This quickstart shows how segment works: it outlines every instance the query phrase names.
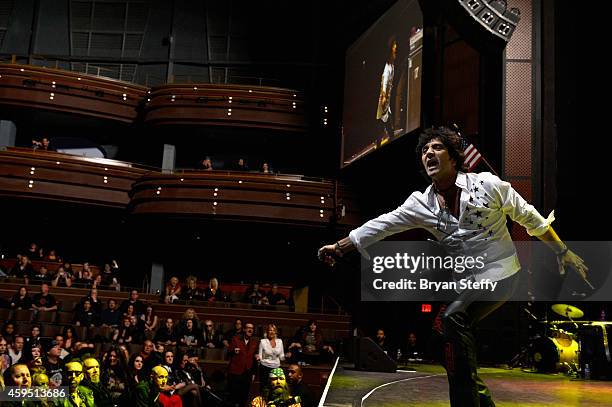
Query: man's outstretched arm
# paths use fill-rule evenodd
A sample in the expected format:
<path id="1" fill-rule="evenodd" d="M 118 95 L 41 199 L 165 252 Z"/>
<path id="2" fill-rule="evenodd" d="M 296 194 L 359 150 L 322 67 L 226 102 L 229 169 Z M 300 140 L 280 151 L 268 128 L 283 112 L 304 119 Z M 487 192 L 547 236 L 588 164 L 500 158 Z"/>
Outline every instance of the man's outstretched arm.
<path id="1" fill-rule="evenodd" d="M 545 242 L 557 256 L 560 274 L 565 274 L 566 270 L 568 266 L 574 269 L 586 281 L 588 268 L 581 257 L 569 249 L 565 243 L 561 240 L 553 228 L 549 227 L 547 231 L 541 235 L 536 236 L 538 239 Z"/>

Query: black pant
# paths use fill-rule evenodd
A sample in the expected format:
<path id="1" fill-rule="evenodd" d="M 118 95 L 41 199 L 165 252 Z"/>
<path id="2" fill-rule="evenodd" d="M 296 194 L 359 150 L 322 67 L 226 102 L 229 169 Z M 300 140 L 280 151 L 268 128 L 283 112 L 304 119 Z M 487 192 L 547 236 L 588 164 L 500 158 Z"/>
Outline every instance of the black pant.
<path id="1" fill-rule="evenodd" d="M 476 344 L 475 343 L 474 331 L 476 324 L 506 302 L 512 295 L 519 281 L 519 272 L 512 276 L 500 281 L 494 293 L 489 297 L 480 291 L 472 290 L 463 292 L 457 299 L 448 305 L 442 316 L 442 326 L 444 342 L 444 354 L 441 362 L 447 370 L 451 407 L 464 407 L 495 406 L 489 390 L 477 374 Z"/>

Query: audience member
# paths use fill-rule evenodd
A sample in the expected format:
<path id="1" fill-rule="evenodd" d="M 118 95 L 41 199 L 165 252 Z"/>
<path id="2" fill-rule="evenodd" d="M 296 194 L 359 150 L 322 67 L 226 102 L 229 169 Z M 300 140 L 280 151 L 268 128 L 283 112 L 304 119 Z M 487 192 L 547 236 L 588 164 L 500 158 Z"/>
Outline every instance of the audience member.
<path id="1" fill-rule="evenodd" d="M 27 286 L 23 286 L 19 288 L 10 301 L 10 305 L 11 309 L 18 310 L 26 310 L 32 308 L 32 301 L 29 295 Z"/>
<path id="2" fill-rule="evenodd" d="M 83 303 L 81 308 L 76 310 L 75 319 L 75 325 L 78 326 L 93 327 L 99 325 L 99 316 L 92 307 L 90 299 L 86 299 Z"/>
<path id="3" fill-rule="evenodd" d="M 27 285 L 29 279 L 30 279 L 34 276 L 35 272 L 30 261 L 28 257 L 24 255 L 20 255 L 22 256 L 18 256 L 18 261 L 13 268 L 9 271 L 9 276 L 19 278 L 25 279 Z"/>
<path id="4" fill-rule="evenodd" d="M 0 336 L 0 374 L 4 374 L 5 371 L 13 364 L 11 356 L 9 354 L 8 343 L 5 338 Z"/>
<path id="5" fill-rule="evenodd" d="M 47 346 L 46 356 L 43 360 L 43 365 L 49 378 L 49 386 L 53 388 L 61 387 L 63 379 L 64 361 L 60 359 L 61 349 L 60 345 L 57 341 L 53 340 Z"/>
<path id="6" fill-rule="evenodd" d="M 152 339 L 158 327 L 158 318 L 154 311 L 153 307 L 148 304 L 145 313 L 141 316 L 141 320 L 144 325 L 144 336 L 148 339 Z"/>
<path id="7" fill-rule="evenodd" d="M 145 306 L 143 302 L 139 300 L 139 295 L 138 290 L 134 289 L 130 291 L 130 297 L 123 301 L 120 307 L 122 314 L 126 313 L 127 309 L 129 305 L 133 305 L 135 314 L 140 315 L 144 314 L 145 310 Z"/>
<path id="8" fill-rule="evenodd" d="M 165 322 L 164 326 L 160 327 L 157 331 L 154 338 L 154 342 L 158 344 L 163 344 L 167 346 L 175 346 L 178 340 L 178 336 L 176 331 L 174 327 L 173 318 L 167 318 Z"/>
<path id="9" fill-rule="evenodd" d="M 197 280 L 194 276 L 189 276 L 186 281 L 186 287 L 182 290 L 180 298 L 188 302 L 195 300 L 203 300 L 204 294 L 197 286 Z"/>
<path id="10" fill-rule="evenodd" d="M 93 391 L 87 387 L 80 385 L 84 377 L 82 362 L 75 360 L 66 363 L 66 371 L 65 373 L 67 377 L 68 387 L 68 397 L 59 400 L 59 406 L 68 407 L 78 406 L 79 407 L 95 407 Z"/>
<path id="11" fill-rule="evenodd" d="M 12 342 L 14 338 L 15 334 L 15 323 L 11 320 L 10 320 L 6 322 L 2 328 L 1 335 L 4 339 L 6 339 L 9 346 Z"/>
<path id="12" fill-rule="evenodd" d="M 185 324 L 185 328 L 180 332 L 179 336 L 179 340 L 180 344 L 188 347 L 197 346 L 201 344 L 201 331 L 197 329 L 194 325 L 194 319 L 187 319 Z"/>
<path id="13" fill-rule="evenodd" d="M 290 390 L 292 396 L 299 397 L 301 402 L 301 407 L 315 407 L 315 397 L 309 388 L 308 385 L 303 382 L 303 374 L 302 370 L 300 366 L 296 364 L 290 364 L 287 369 L 287 373 Z"/>
<path id="14" fill-rule="evenodd" d="M 267 386 L 264 394 L 253 399 L 251 405 L 255 407 L 275 406 L 296 407 L 301 407 L 300 399 L 292 396 L 289 386 L 288 386 L 284 372 L 281 368 L 275 368 L 270 371 L 269 376 L 265 382 Z"/>
<path id="15" fill-rule="evenodd" d="M 74 330 L 72 326 L 67 326 L 62 330 L 62 335 L 64 340 L 63 347 L 68 350 L 70 350 L 79 339 L 78 336 Z"/>
<path id="16" fill-rule="evenodd" d="M 63 266 L 60 266 L 56 272 L 52 277 L 52 287 L 71 287 L 73 279 L 72 275 L 67 272 Z"/>
<path id="17" fill-rule="evenodd" d="M 391 343 L 388 341 L 385 333 L 384 329 L 380 328 L 377 331 L 375 338 L 373 338 L 375 343 L 389 356 L 393 358 L 394 356 L 392 351 L 393 351 Z"/>
<path id="18" fill-rule="evenodd" d="M 57 311 L 57 303 L 53 295 L 49 294 L 49 285 L 44 283 L 41 285 L 41 289 L 40 293 L 35 294 L 32 300 L 32 307 L 38 312 L 44 312 Z"/>
<path id="19" fill-rule="evenodd" d="M 219 283 L 217 279 L 213 277 L 209 281 L 209 286 L 205 289 L 204 294 L 204 299 L 209 302 L 224 301 L 225 297 L 223 293 L 219 287 Z"/>
<path id="20" fill-rule="evenodd" d="M 307 326 L 300 329 L 294 337 L 293 341 L 289 347 L 289 352 L 287 352 L 287 358 L 294 360 L 308 361 L 308 363 L 312 363 L 327 359 L 334 354 L 333 348 L 328 345 L 324 345 L 321 334 L 317 329 L 317 325 L 315 320 L 310 320 Z"/>
<path id="21" fill-rule="evenodd" d="M 112 341 L 119 344 L 126 344 L 132 342 L 134 333 L 130 321 L 129 317 L 123 317 L 121 325 L 115 330 Z"/>
<path id="22" fill-rule="evenodd" d="M 222 336 L 217 331 L 214 326 L 214 324 L 212 320 L 209 319 L 204 322 L 204 328 L 202 338 L 203 336 L 202 346 L 209 348 L 218 348 L 222 347 Z"/>
<path id="23" fill-rule="evenodd" d="M 261 300 L 264 296 L 264 292 L 260 290 L 259 283 L 254 283 L 250 288 L 245 291 L 244 298 L 244 302 L 252 304 L 260 304 Z"/>
<path id="24" fill-rule="evenodd" d="M 169 375 L 169 379 L 168 383 L 171 387 L 183 400 L 183 404 L 186 406 L 196 407 L 202 405 L 201 399 L 200 388 L 194 381 L 189 373 L 185 370 L 189 362 L 189 356 L 185 353 L 180 360 L 178 367 L 175 363 L 174 353 L 171 351 L 165 351 L 163 366 L 168 370 Z"/>
<path id="25" fill-rule="evenodd" d="M 44 283 L 51 284 L 52 282 L 52 278 L 51 273 L 50 273 L 45 265 L 41 265 L 38 271 L 32 276 L 31 283 L 36 284 L 40 284 Z"/>
<path id="26" fill-rule="evenodd" d="M 254 381 L 256 364 L 255 363 L 255 355 L 258 350 L 259 344 L 257 339 L 253 337 L 254 325 L 250 322 L 244 323 L 244 331 L 241 335 L 235 336 L 231 340 L 228 354 L 230 358 L 228 369 L 228 381 L 229 401 L 235 406 L 244 406 L 247 401 L 249 392 L 250 384 Z"/>
<path id="27" fill-rule="evenodd" d="M 143 381 L 145 378 L 142 371 L 143 367 L 143 357 L 139 354 L 135 353 L 130 356 L 128 363 L 127 372 L 127 379 L 128 389 L 133 390 L 139 382 Z"/>
<path id="28" fill-rule="evenodd" d="M 208 156 L 205 157 L 205 158 L 198 162 L 197 166 L 196 164 L 196 169 L 208 171 L 214 169 L 213 167 L 211 158 Z"/>
<path id="29" fill-rule="evenodd" d="M 286 303 L 286 299 L 284 295 L 278 291 L 278 283 L 277 285 L 276 283 L 272 285 L 271 289 L 266 296 L 268 304 L 273 305 L 282 305 Z"/>
<path id="30" fill-rule="evenodd" d="M 272 369 L 279 368 L 281 361 L 285 360 L 283 344 L 282 340 L 277 337 L 277 329 L 275 324 L 268 324 L 266 328 L 267 337 L 260 340 L 258 353 L 255 358 L 260 362 L 259 368 L 260 388 L 262 390 Z"/>
<path id="31" fill-rule="evenodd" d="M 83 385 L 92 391 L 96 407 L 114 407 L 118 401 L 114 399 L 112 394 L 102 381 L 100 364 L 96 358 L 92 357 L 87 357 L 83 359 L 84 376 Z"/>
<path id="32" fill-rule="evenodd" d="M 165 289 L 164 298 L 164 303 L 169 304 L 174 303 L 179 300 L 181 293 L 182 288 L 179 283 L 179 279 L 177 277 L 173 276 L 166 285 Z"/>
<path id="33" fill-rule="evenodd" d="M 8 352 L 13 364 L 22 362 L 22 358 L 25 359 L 24 349 L 25 341 L 24 337 L 18 334 L 14 336 Z"/>
<path id="34" fill-rule="evenodd" d="M 119 323 L 122 316 L 120 311 L 117 308 L 117 304 L 115 299 L 109 299 L 107 303 L 107 308 L 102 311 L 101 316 L 101 320 L 102 326 L 113 327 L 118 327 Z"/>
<path id="35" fill-rule="evenodd" d="M 229 347 L 230 342 L 234 336 L 239 335 L 242 333 L 242 320 L 238 318 L 237 318 L 234 323 L 233 328 L 225 332 L 223 342 L 224 347 Z"/>
<path id="36" fill-rule="evenodd" d="M 54 339 L 59 345 L 61 350 L 60 355 L 60 359 L 65 360 L 67 356 L 70 356 L 70 352 L 69 354 L 67 347 L 66 349 L 64 338 L 62 334 L 57 334 Z"/>
<path id="37" fill-rule="evenodd" d="M 123 352 L 117 347 L 112 346 L 105 354 L 102 361 L 102 381 L 115 400 L 119 398 L 127 389 L 127 362 Z"/>
<path id="38" fill-rule="evenodd" d="M 201 331 L 202 329 L 202 325 L 197 314 L 193 308 L 188 308 L 183 314 L 181 320 L 179 324 L 179 330 L 183 330 L 186 326 L 186 322 L 188 319 L 192 319 L 194 324 L 195 328 Z"/>
<path id="39" fill-rule="evenodd" d="M 40 346 L 41 341 L 40 332 L 40 326 L 37 324 L 35 324 L 31 326 L 30 332 L 30 336 L 26 337 L 25 340 L 25 346 L 29 353 L 33 346 L 38 345 Z"/>
<path id="40" fill-rule="evenodd" d="M 261 171 L 262 173 L 271 174 L 272 172 L 271 168 L 268 162 L 263 162 Z"/>

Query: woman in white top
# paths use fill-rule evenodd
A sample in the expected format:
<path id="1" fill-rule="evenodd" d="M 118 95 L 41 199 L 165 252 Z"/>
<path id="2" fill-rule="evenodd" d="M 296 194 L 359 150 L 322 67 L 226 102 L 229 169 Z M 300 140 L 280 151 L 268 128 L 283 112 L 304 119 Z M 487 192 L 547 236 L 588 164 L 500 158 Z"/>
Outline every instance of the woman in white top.
<path id="1" fill-rule="evenodd" d="M 272 369 L 280 367 L 280 362 L 285 360 L 285 357 L 282 339 L 277 338 L 277 327 L 273 324 L 267 324 L 266 329 L 267 337 L 261 340 L 259 344 L 259 352 L 256 356 L 256 359 L 260 362 L 259 371 L 260 386 L 261 390 L 267 385 L 269 373 Z"/>

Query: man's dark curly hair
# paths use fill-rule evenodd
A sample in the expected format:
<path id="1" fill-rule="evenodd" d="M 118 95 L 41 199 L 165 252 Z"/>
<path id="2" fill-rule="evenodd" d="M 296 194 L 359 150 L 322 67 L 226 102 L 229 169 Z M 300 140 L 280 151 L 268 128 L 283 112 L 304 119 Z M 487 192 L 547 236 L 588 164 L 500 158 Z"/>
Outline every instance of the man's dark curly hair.
<path id="1" fill-rule="evenodd" d="M 436 128 L 432 127 L 425 130 L 420 134 L 418 143 L 416 149 L 416 158 L 422 173 L 429 179 L 423 166 L 421 160 L 423 147 L 433 139 L 437 139 L 441 141 L 447 149 L 450 157 L 456 161 L 455 169 L 458 171 L 466 171 L 467 169 L 464 163 L 465 156 L 464 156 L 461 137 L 456 132 L 445 126 L 440 126 Z"/>

